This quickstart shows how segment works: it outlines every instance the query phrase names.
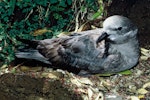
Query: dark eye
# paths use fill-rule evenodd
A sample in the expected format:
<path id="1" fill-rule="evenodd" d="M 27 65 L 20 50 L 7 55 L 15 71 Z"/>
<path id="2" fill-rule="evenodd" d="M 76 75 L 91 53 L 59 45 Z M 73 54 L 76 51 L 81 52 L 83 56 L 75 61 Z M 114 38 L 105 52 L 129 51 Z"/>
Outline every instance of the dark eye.
<path id="1" fill-rule="evenodd" d="M 121 27 L 116 28 L 119 30 L 120 30 L 123 28 Z"/>

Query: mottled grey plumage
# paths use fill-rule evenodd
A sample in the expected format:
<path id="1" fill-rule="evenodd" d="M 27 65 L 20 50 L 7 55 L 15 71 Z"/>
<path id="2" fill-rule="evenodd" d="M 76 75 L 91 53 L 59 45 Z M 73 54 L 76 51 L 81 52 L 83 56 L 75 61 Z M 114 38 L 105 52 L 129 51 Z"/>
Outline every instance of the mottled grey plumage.
<path id="1" fill-rule="evenodd" d="M 90 73 L 112 73 L 121 71 L 132 68 L 134 66 L 138 63 L 139 55 L 139 45 L 137 37 L 137 32 L 138 30 L 136 26 L 127 18 L 122 16 L 116 15 L 109 17 L 104 21 L 102 29 L 98 29 L 86 31 L 78 33 L 74 33 L 70 36 L 63 37 L 59 38 L 48 39 L 42 40 L 34 40 L 32 41 L 21 39 L 22 42 L 30 44 L 28 45 L 36 47 L 36 53 L 30 53 L 34 50 L 30 50 L 30 52 L 19 52 L 16 53 L 16 57 L 21 58 L 34 59 L 57 66 L 58 66 L 58 68 L 63 66 L 79 68 L 79 69 L 87 71 Z"/>

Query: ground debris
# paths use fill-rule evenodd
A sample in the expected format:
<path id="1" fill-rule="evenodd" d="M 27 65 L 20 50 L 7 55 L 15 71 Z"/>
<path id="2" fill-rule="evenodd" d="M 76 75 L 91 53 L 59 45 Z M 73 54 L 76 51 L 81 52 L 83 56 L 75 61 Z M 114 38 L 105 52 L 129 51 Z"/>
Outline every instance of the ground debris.
<path id="1" fill-rule="evenodd" d="M 54 70 L 51 68 L 44 67 L 38 66 L 33 68 L 30 66 L 25 66 L 21 64 L 16 66 L 11 66 L 3 65 L 0 70 L 0 94 L 1 100 L 20 99 L 24 98 L 26 100 L 55 100 L 53 99 L 60 100 L 149 100 L 150 98 L 150 60 L 149 55 L 148 58 L 143 60 L 140 59 L 139 63 L 137 66 L 129 70 L 133 73 L 127 74 L 121 74 L 121 73 L 110 75 L 112 76 L 101 76 L 93 75 L 86 77 L 76 75 L 67 71 L 62 70 L 58 69 L 59 70 Z M 147 56 L 146 53 L 148 54 L 150 52 L 147 50 L 143 49 L 145 53 L 141 55 L 143 56 Z"/>

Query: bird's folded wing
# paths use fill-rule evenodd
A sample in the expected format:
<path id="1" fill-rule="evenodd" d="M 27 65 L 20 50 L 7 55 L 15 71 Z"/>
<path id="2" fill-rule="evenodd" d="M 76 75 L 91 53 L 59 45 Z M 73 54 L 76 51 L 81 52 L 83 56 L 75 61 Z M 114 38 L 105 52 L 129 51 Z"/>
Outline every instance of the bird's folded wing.
<path id="1" fill-rule="evenodd" d="M 105 45 L 104 41 L 102 41 L 98 44 L 96 44 L 96 40 L 101 34 L 101 30 L 96 30 L 94 31 L 86 31 L 78 35 L 67 37 L 56 38 L 52 39 L 48 39 L 40 41 L 38 46 L 37 47 L 37 48 L 41 54 L 48 58 L 50 62 L 54 63 L 58 63 L 62 64 L 64 63 L 69 65 L 73 67 L 76 67 L 82 69 L 88 69 L 88 67 L 97 66 L 97 61 L 100 65 L 100 63 L 103 59 L 104 54 L 105 50 Z"/>
<path id="2" fill-rule="evenodd" d="M 33 55 L 31 52 L 20 52 L 16 53 L 16 55 L 18 58 L 23 57 L 27 58 L 34 59 L 48 63 L 47 62 L 53 63 L 51 64 L 54 65 L 62 65 L 60 66 L 61 68 L 64 64 L 65 66 L 67 65 L 72 67 L 76 67 L 76 68 L 88 70 L 93 67 L 100 67 L 104 59 L 103 58 L 105 54 L 105 41 L 102 41 L 97 44 L 96 41 L 100 35 L 101 35 L 102 31 L 101 29 L 97 29 L 93 30 L 76 33 L 73 33 L 73 35 L 59 38 L 47 39 L 43 40 L 35 41 L 29 40 L 30 41 L 25 40 L 25 43 L 29 43 L 29 46 L 32 46 L 34 43 L 34 46 L 36 50 Z M 23 42 L 24 40 L 25 39 L 21 40 Z M 77 34 L 79 35 L 76 35 Z"/>

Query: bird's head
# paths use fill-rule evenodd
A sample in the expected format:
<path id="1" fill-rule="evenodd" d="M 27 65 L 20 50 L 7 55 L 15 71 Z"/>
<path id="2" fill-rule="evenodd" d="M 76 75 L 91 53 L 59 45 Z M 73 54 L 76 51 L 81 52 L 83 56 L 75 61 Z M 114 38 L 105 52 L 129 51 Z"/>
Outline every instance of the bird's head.
<path id="1" fill-rule="evenodd" d="M 106 19 L 103 23 L 103 31 L 102 35 L 98 38 L 97 42 L 98 42 L 106 38 L 113 43 L 115 43 L 119 44 L 127 42 L 132 39 L 135 38 L 136 38 L 138 29 L 137 28 L 127 17 L 120 16 L 118 15 L 113 15 L 115 16 L 111 16 Z"/>

